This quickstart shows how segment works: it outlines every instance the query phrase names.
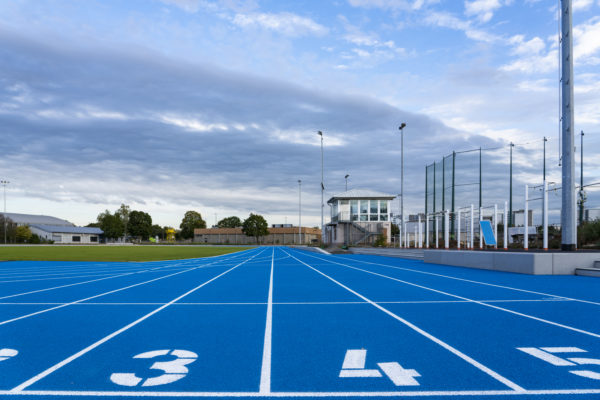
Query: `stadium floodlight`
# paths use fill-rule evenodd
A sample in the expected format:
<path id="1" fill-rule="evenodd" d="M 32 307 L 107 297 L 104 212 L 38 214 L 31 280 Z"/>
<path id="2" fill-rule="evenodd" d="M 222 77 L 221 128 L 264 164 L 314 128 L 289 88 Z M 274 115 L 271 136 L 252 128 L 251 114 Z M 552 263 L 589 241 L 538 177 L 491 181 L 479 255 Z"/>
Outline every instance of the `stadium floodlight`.
<path id="1" fill-rule="evenodd" d="M 324 211 L 324 177 L 323 148 L 323 135 L 322 131 L 318 131 L 317 133 L 320 137 L 321 143 L 321 243 L 323 243 L 324 227 L 324 219 L 323 215 Z"/>
<path id="2" fill-rule="evenodd" d="M 0 184 L 2 184 L 4 188 L 4 219 L 3 217 L 4 223 L 4 244 L 7 244 L 7 225 L 6 206 L 6 187 L 10 182 L 6 180 L 2 180 L 1 179 Z"/>
<path id="3" fill-rule="evenodd" d="M 404 181 L 403 176 L 404 176 L 403 172 L 404 168 L 403 149 L 403 130 L 406 126 L 406 123 L 402 122 L 400 126 L 399 125 L 399 129 L 401 133 L 401 183 L 400 204 L 400 209 L 401 223 L 402 225 L 404 221 L 403 206 L 403 183 Z"/>
<path id="4" fill-rule="evenodd" d="M 351 175 L 347 174 L 345 176 L 345 191 L 348 191 L 348 177 Z"/>

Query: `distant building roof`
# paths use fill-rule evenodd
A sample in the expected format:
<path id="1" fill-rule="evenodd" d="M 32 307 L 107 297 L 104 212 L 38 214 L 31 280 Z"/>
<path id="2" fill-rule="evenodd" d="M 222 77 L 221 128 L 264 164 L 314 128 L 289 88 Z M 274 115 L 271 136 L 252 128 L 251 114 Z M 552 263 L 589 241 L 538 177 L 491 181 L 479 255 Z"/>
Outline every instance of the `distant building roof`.
<path id="1" fill-rule="evenodd" d="M 335 195 L 328 200 L 328 204 L 334 200 L 345 199 L 384 199 L 390 200 L 395 198 L 397 196 L 393 195 L 374 191 L 370 190 L 360 189 L 354 189 L 341 193 Z"/>
<path id="2" fill-rule="evenodd" d="M 61 233 L 84 234 L 103 234 L 103 232 L 100 228 L 90 227 L 84 227 L 57 225 L 34 224 L 30 224 L 29 226 L 46 232 L 53 233 Z"/>
<path id="3" fill-rule="evenodd" d="M 54 217 L 43 215 L 37 215 L 14 213 L 0 213 L 0 214 L 4 215 L 18 225 L 27 225 L 38 224 L 60 226 L 75 226 L 74 224 L 68 221 Z"/>

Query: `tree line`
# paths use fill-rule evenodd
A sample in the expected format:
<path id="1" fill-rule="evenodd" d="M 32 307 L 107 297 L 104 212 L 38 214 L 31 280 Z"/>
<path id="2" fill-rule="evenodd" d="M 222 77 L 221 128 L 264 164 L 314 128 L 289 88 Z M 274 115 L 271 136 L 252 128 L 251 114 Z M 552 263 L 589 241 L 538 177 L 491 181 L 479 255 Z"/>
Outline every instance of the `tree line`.
<path id="1" fill-rule="evenodd" d="M 206 223 L 199 212 L 191 210 L 185 213 L 179 226 L 179 231 L 172 227 L 153 224 L 151 216 L 147 212 L 136 210 L 131 210 L 130 206 L 123 204 L 112 214 L 108 209 L 98 215 L 96 222 L 86 225 L 90 227 L 97 227 L 103 230 L 105 238 L 111 240 L 129 237 L 138 240 L 146 240 L 157 237 L 165 241 L 168 230 L 175 230 L 175 239 L 194 239 L 194 229 L 202 229 L 207 227 Z M 268 235 L 268 223 L 261 215 L 251 213 L 248 218 L 243 221 L 238 216 L 232 216 L 221 219 L 217 224 L 218 228 L 241 228 L 244 235 L 256 237 L 258 242 L 260 236 Z"/>

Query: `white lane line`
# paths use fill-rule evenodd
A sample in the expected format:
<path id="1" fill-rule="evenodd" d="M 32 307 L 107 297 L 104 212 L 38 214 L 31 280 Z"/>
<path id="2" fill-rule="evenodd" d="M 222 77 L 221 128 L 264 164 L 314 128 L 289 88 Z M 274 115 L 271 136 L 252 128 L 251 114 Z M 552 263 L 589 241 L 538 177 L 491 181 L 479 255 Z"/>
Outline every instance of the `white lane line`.
<path id="1" fill-rule="evenodd" d="M 206 266 L 224 261 L 229 261 L 226 259 L 221 259 L 208 264 L 202 265 L 197 267 L 193 267 L 188 269 L 163 276 L 117 289 L 74 301 L 50 308 L 41 310 L 28 314 L 24 315 L 0 322 L 0 326 L 6 324 L 16 321 L 51 311 L 69 306 L 90 300 L 96 298 L 128 289 L 153 282 L 170 277 L 194 270 L 206 267 Z"/>
<path id="2" fill-rule="evenodd" d="M 600 389 L 552 389 L 550 390 L 527 390 L 520 392 L 510 390 L 450 391 L 400 391 L 378 392 L 272 392 L 268 394 L 262 394 L 258 392 L 199 392 L 137 391 L 68 391 L 30 390 L 18 392 L 0 391 L 0 395 L 37 396 L 64 396 L 115 397 L 231 397 L 237 398 L 246 397 L 260 398 L 264 397 L 291 398 L 298 397 L 302 398 L 309 397 L 326 398 L 331 397 L 335 398 L 356 397 L 419 397 L 452 396 L 519 396 L 528 395 L 532 396 L 557 395 L 575 395 L 600 394 Z"/>
<path id="3" fill-rule="evenodd" d="M 249 258 L 205 282 L 185 293 L 172 300 L 168 303 L 156 309 L 131 323 L 99 340 L 91 345 L 74 354 L 66 359 L 49 368 L 12 389 L 10 392 L 13 393 L 19 392 L 73 361 L 123 332 L 124 332 L 171 305 L 181 299 L 237 268 L 253 258 L 254 256 Z M 262 253 L 262 251 L 256 254 L 257 255 Z"/>
<path id="4" fill-rule="evenodd" d="M 495 287 L 532 294 L 555 297 L 566 300 L 574 301 L 596 305 L 600 305 L 600 302 L 585 300 L 563 296 L 523 289 L 507 286 L 495 284 L 455 277 L 446 275 L 423 271 L 416 270 L 408 268 L 395 266 L 384 264 L 364 261 L 359 259 L 351 259 L 355 261 L 362 263 L 375 265 L 407 271 L 440 277 L 472 283 L 488 286 Z M 324 259 L 310 255 L 312 257 L 326 261 L 328 260 Z M 334 257 L 339 260 L 341 258 Z"/>
<path id="5" fill-rule="evenodd" d="M 420 334 L 444 348 L 483 372 L 514 390 L 520 392 L 524 391 L 525 389 L 508 379 L 477 361 L 448 344 L 392 312 L 339 282 L 333 278 L 295 257 L 291 255 L 291 257 L 350 292 L 387 314 L 393 318 L 399 321 Z"/>
<path id="6" fill-rule="evenodd" d="M 259 392 L 262 394 L 269 394 L 271 391 L 271 362 L 272 340 L 272 319 L 273 297 L 273 285 L 274 263 L 274 247 L 273 249 L 271 259 L 271 264 L 269 288 L 265 331 L 262 363 L 260 383 Z"/>
<path id="7" fill-rule="evenodd" d="M 600 334 L 599 334 L 559 323 L 527 314 L 522 313 L 487 303 L 477 300 L 471 299 L 439 290 L 420 285 L 392 277 L 345 264 L 329 261 L 330 263 L 339 265 L 384 278 L 437 293 L 464 300 L 487 307 L 502 311 L 537 321 L 569 330 L 587 335 L 598 338 L 600 338 Z"/>

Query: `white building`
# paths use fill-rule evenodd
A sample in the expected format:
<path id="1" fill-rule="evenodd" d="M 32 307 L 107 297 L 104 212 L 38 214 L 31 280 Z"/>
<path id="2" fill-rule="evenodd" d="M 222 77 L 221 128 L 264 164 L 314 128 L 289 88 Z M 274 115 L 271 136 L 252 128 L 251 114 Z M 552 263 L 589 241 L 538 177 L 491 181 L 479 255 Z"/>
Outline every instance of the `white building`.
<path id="1" fill-rule="evenodd" d="M 18 226 L 28 226 L 33 234 L 35 234 L 46 240 L 51 240 L 56 243 L 69 244 L 96 244 L 100 242 L 100 237 L 103 233 L 102 229 L 87 227 L 79 227 L 66 220 L 44 215 L 37 215 L 13 213 L 0 213 L 12 221 Z"/>
<path id="2" fill-rule="evenodd" d="M 390 202 L 396 196 L 369 190 L 354 189 L 335 195 L 327 201 L 331 211 L 331 220 L 326 227 L 326 242 L 332 244 L 359 245 L 372 244 L 379 235 L 384 235 L 388 244 L 390 242 L 391 234 Z"/>

